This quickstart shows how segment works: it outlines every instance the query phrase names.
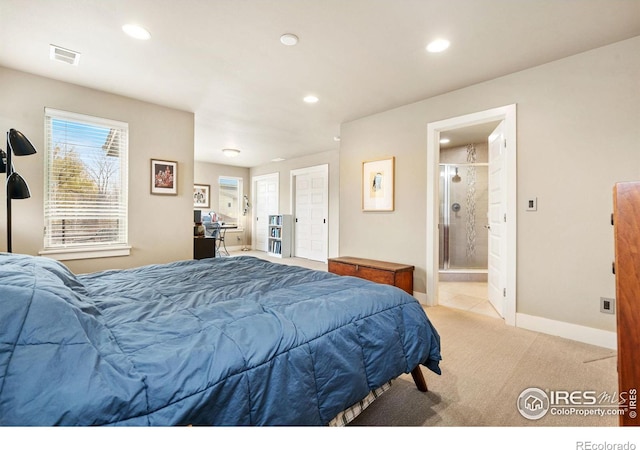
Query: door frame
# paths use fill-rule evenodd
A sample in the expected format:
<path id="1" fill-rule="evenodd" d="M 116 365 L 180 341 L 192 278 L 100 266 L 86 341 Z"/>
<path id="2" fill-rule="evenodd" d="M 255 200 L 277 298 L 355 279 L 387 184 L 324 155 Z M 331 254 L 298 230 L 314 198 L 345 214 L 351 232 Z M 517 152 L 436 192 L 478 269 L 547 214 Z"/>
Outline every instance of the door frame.
<path id="1" fill-rule="evenodd" d="M 505 228 L 507 248 L 505 253 L 506 263 L 506 275 L 504 319 L 506 324 L 515 326 L 516 312 L 516 275 L 517 211 L 516 178 L 517 174 L 516 157 L 517 152 L 516 141 L 516 104 L 504 106 L 434 122 L 427 123 L 427 202 L 426 269 L 427 305 L 432 306 L 438 305 L 439 258 L 439 191 L 440 133 L 451 130 L 501 120 L 505 121 L 505 137 L 507 146 L 506 167 L 506 201 L 505 210 L 507 219 Z"/>
<path id="2" fill-rule="evenodd" d="M 290 171 L 290 210 L 293 216 L 293 236 L 292 243 L 293 249 L 292 253 L 295 257 L 296 241 L 297 237 L 295 235 L 296 198 L 295 179 L 298 175 L 311 173 L 320 172 L 325 176 L 326 182 L 326 189 L 325 196 L 324 211 L 326 222 L 324 229 L 325 253 L 323 262 L 327 262 L 329 250 L 329 235 L 328 231 L 329 221 L 329 164 L 321 164 L 319 165 L 296 169 Z"/>

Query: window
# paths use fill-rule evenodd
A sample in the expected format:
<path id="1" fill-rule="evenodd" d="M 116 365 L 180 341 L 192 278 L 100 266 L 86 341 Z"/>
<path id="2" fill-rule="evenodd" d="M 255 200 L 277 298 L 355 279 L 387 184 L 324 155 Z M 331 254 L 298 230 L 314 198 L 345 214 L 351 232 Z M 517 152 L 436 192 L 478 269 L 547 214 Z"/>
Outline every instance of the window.
<path id="1" fill-rule="evenodd" d="M 220 220 L 230 226 L 239 226 L 239 218 L 241 214 L 241 202 L 238 200 L 242 198 L 242 179 L 234 177 L 225 177 L 221 176 L 219 179 L 219 194 L 218 211 L 216 211 Z"/>
<path id="2" fill-rule="evenodd" d="M 46 170 L 44 214 L 45 218 L 44 250 L 40 253 L 63 259 L 129 255 L 128 240 L 127 184 L 128 176 L 128 124 L 110 120 L 45 108 L 45 166 Z"/>

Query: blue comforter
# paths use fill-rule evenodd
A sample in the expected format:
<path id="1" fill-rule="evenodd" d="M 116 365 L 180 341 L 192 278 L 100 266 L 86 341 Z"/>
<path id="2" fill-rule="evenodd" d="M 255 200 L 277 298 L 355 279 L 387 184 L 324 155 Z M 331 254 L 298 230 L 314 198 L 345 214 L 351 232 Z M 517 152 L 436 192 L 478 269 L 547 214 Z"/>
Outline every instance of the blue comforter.
<path id="1" fill-rule="evenodd" d="M 247 256 L 186 261 L 76 276 L 60 263 L 47 258 L 0 253 L 0 425 L 168 425 L 191 424 L 228 425 L 325 425 L 341 411 L 365 397 L 369 391 L 421 364 L 439 374 L 439 337 L 416 300 L 399 289 L 354 278 L 273 263 Z"/>

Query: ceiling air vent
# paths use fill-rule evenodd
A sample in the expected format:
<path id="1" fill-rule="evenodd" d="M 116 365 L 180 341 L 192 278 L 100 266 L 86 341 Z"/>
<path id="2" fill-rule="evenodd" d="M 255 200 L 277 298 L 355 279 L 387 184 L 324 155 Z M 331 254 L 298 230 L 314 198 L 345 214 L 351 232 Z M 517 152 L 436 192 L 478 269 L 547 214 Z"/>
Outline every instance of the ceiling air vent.
<path id="1" fill-rule="evenodd" d="M 74 65 L 78 65 L 80 53 L 75 51 L 56 46 L 52 44 L 50 46 L 50 59 L 55 60 L 69 64 Z"/>

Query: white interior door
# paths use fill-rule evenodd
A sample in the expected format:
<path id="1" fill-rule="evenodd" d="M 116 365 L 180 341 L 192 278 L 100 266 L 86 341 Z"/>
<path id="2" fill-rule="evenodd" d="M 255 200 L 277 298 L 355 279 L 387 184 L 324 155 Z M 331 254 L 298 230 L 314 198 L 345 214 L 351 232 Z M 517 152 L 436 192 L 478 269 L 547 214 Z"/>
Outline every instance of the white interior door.
<path id="1" fill-rule="evenodd" d="M 292 177 L 295 181 L 294 204 L 294 255 L 300 257 L 323 262 L 327 261 L 328 235 L 328 166 L 324 165 L 317 167 L 297 170 L 292 173 Z"/>
<path id="2" fill-rule="evenodd" d="M 502 121 L 488 138 L 489 162 L 489 208 L 488 217 L 489 221 L 488 238 L 488 288 L 489 300 L 501 317 L 505 317 L 506 275 L 506 250 L 507 246 L 506 237 L 506 202 L 507 198 L 506 193 L 506 155 L 507 151 L 504 127 L 504 121 Z"/>
<path id="3" fill-rule="evenodd" d="M 268 248 L 268 215 L 279 214 L 279 175 L 276 173 L 268 175 L 256 177 L 253 178 L 253 218 L 252 237 L 253 249 L 266 252 Z"/>

